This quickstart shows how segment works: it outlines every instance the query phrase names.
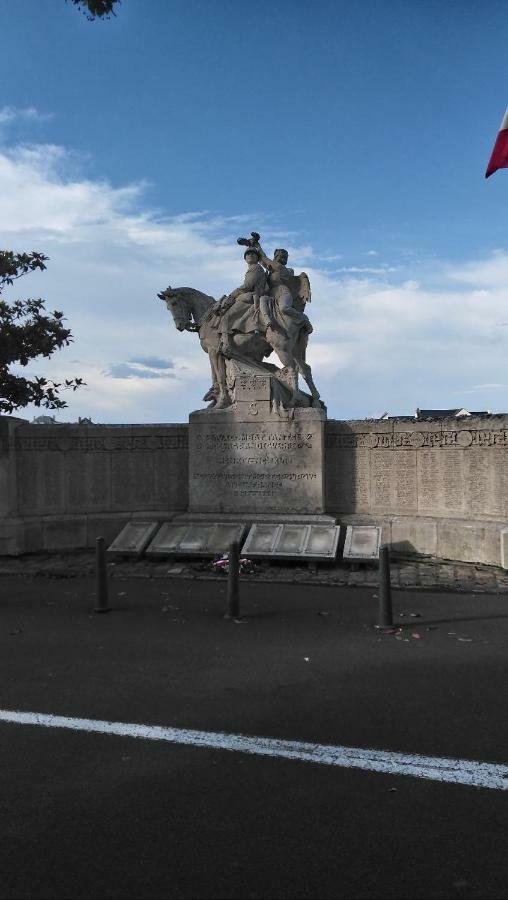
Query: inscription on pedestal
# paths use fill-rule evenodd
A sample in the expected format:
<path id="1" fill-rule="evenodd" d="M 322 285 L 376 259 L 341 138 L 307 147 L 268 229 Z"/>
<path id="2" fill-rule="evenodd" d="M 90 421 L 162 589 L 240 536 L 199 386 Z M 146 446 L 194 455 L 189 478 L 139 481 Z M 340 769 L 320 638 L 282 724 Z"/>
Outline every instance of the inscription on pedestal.
<path id="1" fill-rule="evenodd" d="M 237 376 L 235 387 L 236 397 L 237 403 L 244 401 L 250 402 L 255 401 L 270 401 L 270 382 L 271 380 L 269 376 Z"/>
<path id="2" fill-rule="evenodd" d="M 236 409 L 224 411 L 205 411 L 191 414 L 189 432 L 189 510 L 197 512 L 304 513 L 318 513 L 324 511 L 323 468 L 323 436 L 325 413 L 315 409 L 295 409 L 287 416 L 264 412 L 252 419 L 249 412 L 252 394 L 256 400 L 266 400 L 266 386 L 255 384 L 269 379 L 244 379 L 253 382 L 252 393 L 249 386 L 245 387 L 248 402 L 239 402 Z"/>

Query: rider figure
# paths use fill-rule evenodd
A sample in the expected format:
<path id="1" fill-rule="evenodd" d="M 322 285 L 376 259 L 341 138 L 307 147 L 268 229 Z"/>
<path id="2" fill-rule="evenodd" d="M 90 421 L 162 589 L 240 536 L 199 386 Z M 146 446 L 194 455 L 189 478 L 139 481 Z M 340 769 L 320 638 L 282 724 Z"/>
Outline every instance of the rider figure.
<path id="1" fill-rule="evenodd" d="M 221 317 L 218 329 L 221 334 L 220 350 L 226 357 L 235 352 L 231 337 L 233 331 L 241 331 L 243 322 L 253 314 L 257 320 L 258 330 L 263 330 L 259 326 L 259 319 L 260 309 L 263 313 L 270 298 L 266 296 L 268 292 L 266 274 L 259 262 L 261 252 L 255 247 L 249 247 L 243 254 L 248 266 L 243 284 L 222 300 L 216 311 Z"/>
<path id="2" fill-rule="evenodd" d="M 288 257 L 288 251 L 282 248 L 275 249 L 273 261 L 268 257 L 261 247 L 258 240 L 253 245 L 259 252 L 261 262 L 267 271 L 269 291 L 273 304 L 275 315 L 275 324 L 284 325 L 285 332 L 296 324 L 304 327 L 306 331 L 311 332 L 312 327 L 308 318 L 304 313 L 293 306 L 294 299 L 290 287 L 291 283 L 294 279 L 294 269 L 287 267 Z M 271 323 L 274 324 L 272 316 Z"/>

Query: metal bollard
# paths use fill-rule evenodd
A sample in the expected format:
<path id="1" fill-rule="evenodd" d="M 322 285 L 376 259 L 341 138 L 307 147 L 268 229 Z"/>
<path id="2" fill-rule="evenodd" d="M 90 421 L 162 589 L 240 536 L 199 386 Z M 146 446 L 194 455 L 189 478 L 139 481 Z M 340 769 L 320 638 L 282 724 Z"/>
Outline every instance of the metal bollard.
<path id="1" fill-rule="evenodd" d="M 235 541 L 229 546 L 229 566 L 228 575 L 227 598 L 228 611 L 225 616 L 226 619 L 234 619 L 238 618 L 240 614 L 239 601 L 239 582 L 240 552 L 239 543 Z"/>
<path id="2" fill-rule="evenodd" d="M 104 613 L 110 611 L 108 596 L 108 587 L 104 541 L 103 536 L 96 539 L 96 600 L 94 610 L 95 613 Z"/>
<path id="3" fill-rule="evenodd" d="M 390 565 L 390 550 L 388 545 L 381 545 L 379 555 L 379 620 L 378 627 L 383 628 L 388 628 L 393 627 L 393 618 L 391 592 Z"/>

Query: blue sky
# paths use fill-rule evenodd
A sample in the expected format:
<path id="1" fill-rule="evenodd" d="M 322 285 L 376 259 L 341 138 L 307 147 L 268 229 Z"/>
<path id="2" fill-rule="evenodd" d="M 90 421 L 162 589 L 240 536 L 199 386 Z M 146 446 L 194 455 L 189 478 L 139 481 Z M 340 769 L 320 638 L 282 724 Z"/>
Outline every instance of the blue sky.
<path id="1" fill-rule="evenodd" d="M 208 386 L 207 361 L 191 335 L 178 335 L 155 293 L 167 284 L 190 284 L 218 297 L 241 282 L 244 262 L 235 244 L 236 235 L 259 229 L 268 248 L 288 245 L 294 266 L 309 271 L 313 287 L 311 361 L 330 415 L 340 419 L 412 411 L 417 406 L 508 409 L 506 284 L 508 276 L 506 217 L 508 170 L 484 181 L 485 168 L 508 97 L 505 61 L 508 15 L 504 2 L 285 2 L 255 3 L 154 0 L 123 0 L 114 19 L 90 23 L 65 0 L 0 0 L 3 40 L 0 77 L 0 233 L 4 247 L 45 251 L 52 260 L 47 273 L 19 283 L 16 291 L 46 296 L 49 305 L 63 307 L 75 335 L 74 346 L 33 370 L 84 376 L 89 387 L 71 397 L 68 416 L 91 415 L 97 421 L 184 421 Z"/>

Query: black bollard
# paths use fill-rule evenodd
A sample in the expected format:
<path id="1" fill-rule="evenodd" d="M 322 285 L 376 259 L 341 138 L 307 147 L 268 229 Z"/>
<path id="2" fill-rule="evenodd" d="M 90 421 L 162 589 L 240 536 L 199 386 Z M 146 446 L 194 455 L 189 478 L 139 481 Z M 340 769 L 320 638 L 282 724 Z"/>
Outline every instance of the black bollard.
<path id="1" fill-rule="evenodd" d="M 378 627 L 383 628 L 388 628 L 393 627 L 393 618 L 391 594 L 390 563 L 390 550 L 388 545 L 381 545 L 379 555 L 379 622 Z"/>
<path id="2" fill-rule="evenodd" d="M 229 565 L 228 576 L 227 599 L 228 610 L 225 619 L 237 619 L 240 613 L 239 606 L 239 582 L 240 552 L 239 543 L 236 541 L 229 546 Z"/>
<path id="3" fill-rule="evenodd" d="M 96 596 L 94 612 L 99 613 L 105 613 L 110 611 L 108 596 L 108 587 L 104 541 L 103 536 L 96 539 Z"/>

